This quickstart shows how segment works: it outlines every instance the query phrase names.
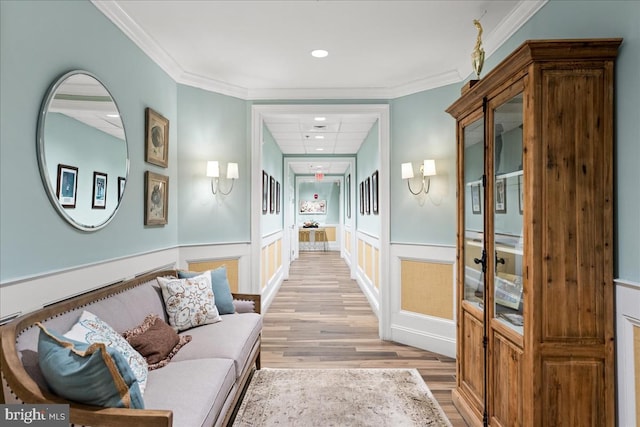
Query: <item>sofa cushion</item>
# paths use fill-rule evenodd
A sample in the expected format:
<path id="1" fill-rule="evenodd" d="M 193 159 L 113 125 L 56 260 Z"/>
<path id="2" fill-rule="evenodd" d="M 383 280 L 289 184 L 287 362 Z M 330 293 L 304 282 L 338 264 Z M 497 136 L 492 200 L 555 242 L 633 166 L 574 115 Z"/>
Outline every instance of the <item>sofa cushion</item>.
<path id="1" fill-rule="evenodd" d="M 148 372 L 148 366 L 146 360 L 118 333 L 109 325 L 92 313 L 84 310 L 77 322 L 69 331 L 64 334 L 65 337 L 76 341 L 90 344 L 98 342 L 105 343 L 108 347 L 112 347 L 118 350 L 128 362 L 134 374 L 138 380 L 141 393 L 144 393 L 146 385 Z"/>
<path id="2" fill-rule="evenodd" d="M 206 272 L 203 274 L 210 274 L 211 278 L 211 282 L 215 300 L 215 304 L 220 314 L 233 314 L 235 311 L 235 307 L 233 303 L 233 298 L 228 280 L 226 266 L 223 266 Z M 180 278 L 187 278 L 194 277 L 203 273 L 192 272 L 188 271 L 179 271 L 178 274 Z"/>
<path id="3" fill-rule="evenodd" d="M 149 370 L 153 370 L 165 366 L 180 349 L 193 338 L 189 335 L 179 336 L 172 328 L 155 314 L 150 314 L 145 319 L 141 325 L 133 329 L 123 332 L 123 336 L 131 346 L 143 356 L 147 362 Z"/>
<path id="4" fill-rule="evenodd" d="M 178 362 L 174 360 L 162 369 L 155 370 L 150 372 L 147 390 L 145 394 L 145 409 L 169 409 L 173 411 L 173 426 L 212 426 L 218 418 L 226 400 L 235 383 L 235 379 L 233 362 L 228 359 L 200 359 Z"/>
<path id="5" fill-rule="evenodd" d="M 192 278 L 186 279 L 159 277 L 157 279 L 162 291 L 169 323 L 173 327 L 180 331 L 202 325 L 219 322 L 221 319 L 218 311 L 215 305 L 214 296 L 211 286 L 210 274 L 203 274 Z"/>
<path id="6" fill-rule="evenodd" d="M 44 327 L 39 322 L 40 332 L 38 342 L 38 351 L 39 365 L 50 389 L 61 397 L 81 403 L 105 407 L 144 408 L 144 403 L 137 379 L 130 367 L 127 360 L 116 348 L 108 346 L 104 342 L 86 343 L 72 340 Z"/>
<path id="7" fill-rule="evenodd" d="M 246 313 L 244 314 L 231 314 L 222 316 L 223 320 L 218 324 L 209 325 L 189 330 L 188 333 L 193 336 L 192 342 L 186 346 L 174 357 L 173 361 L 182 361 L 203 358 L 226 358 L 231 359 L 235 362 L 236 377 L 240 376 L 250 356 L 252 349 L 262 330 L 262 317 L 255 313 Z"/>

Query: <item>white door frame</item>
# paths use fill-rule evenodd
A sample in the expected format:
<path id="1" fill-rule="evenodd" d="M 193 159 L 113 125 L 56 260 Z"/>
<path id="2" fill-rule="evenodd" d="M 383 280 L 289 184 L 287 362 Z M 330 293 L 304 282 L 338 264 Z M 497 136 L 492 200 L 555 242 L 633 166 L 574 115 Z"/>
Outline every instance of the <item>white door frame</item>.
<path id="1" fill-rule="evenodd" d="M 263 124 L 265 115 L 282 114 L 367 114 L 376 116 L 379 124 L 379 184 L 380 250 L 379 274 L 380 280 L 379 333 L 381 339 L 389 339 L 391 335 L 391 322 L 390 299 L 391 295 L 389 266 L 390 254 L 390 197 L 389 193 L 390 183 L 389 175 L 390 167 L 390 117 L 388 104 L 306 104 L 302 105 L 253 105 L 251 123 L 251 195 L 251 291 L 259 294 L 261 290 L 261 251 L 262 233 L 261 229 L 262 201 L 262 158 Z M 290 230 L 285 219 L 283 226 L 283 261 L 290 260 Z M 357 228 L 355 204 L 352 202 L 352 254 L 356 254 L 357 247 L 353 244 L 356 238 Z M 290 190 L 286 175 L 287 171 L 283 170 L 284 201 L 283 207 L 290 206 L 287 194 Z M 357 170 L 355 164 L 351 171 L 352 190 L 355 188 Z M 288 277 L 289 265 L 283 266 L 285 277 Z M 351 264 L 353 278 L 353 269 L 357 267 L 357 258 Z M 351 193 L 355 201 L 355 190 Z"/>

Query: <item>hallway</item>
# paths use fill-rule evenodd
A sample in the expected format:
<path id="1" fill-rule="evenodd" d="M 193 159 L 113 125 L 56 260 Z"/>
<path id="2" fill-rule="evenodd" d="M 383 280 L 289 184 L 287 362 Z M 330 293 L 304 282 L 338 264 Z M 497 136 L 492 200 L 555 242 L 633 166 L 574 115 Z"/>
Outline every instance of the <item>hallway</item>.
<path id="1" fill-rule="evenodd" d="M 467 426 L 451 402 L 451 390 L 455 385 L 455 360 L 448 357 L 379 339 L 377 319 L 355 281 L 350 279 L 348 267 L 337 252 L 300 252 L 300 257 L 291 266 L 289 280 L 285 280 L 264 318 L 262 345 L 262 366 L 274 368 L 417 368 L 449 418 L 454 427 Z"/>

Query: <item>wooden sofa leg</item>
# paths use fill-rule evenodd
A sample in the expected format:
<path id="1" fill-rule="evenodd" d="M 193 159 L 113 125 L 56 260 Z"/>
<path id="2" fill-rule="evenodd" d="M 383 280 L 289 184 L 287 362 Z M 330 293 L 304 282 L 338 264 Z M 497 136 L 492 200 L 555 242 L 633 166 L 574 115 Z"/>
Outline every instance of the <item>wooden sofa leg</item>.
<path id="1" fill-rule="evenodd" d="M 258 354 L 256 358 L 256 369 L 259 370 L 261 369 L 261 353 L 258 353 Z"/>

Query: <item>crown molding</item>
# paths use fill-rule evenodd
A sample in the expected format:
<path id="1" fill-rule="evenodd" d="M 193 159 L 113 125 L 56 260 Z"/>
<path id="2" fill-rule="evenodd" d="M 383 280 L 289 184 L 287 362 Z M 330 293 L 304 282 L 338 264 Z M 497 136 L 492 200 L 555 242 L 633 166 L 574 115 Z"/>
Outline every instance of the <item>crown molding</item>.
<path id="1" fill-rule="evenodd" d="M 457 69 L 392 87 L 384 88 L 246 88 L 211 78 L 194 74 L 186 71 L 141 28 L 115 1 L 90 0 L 92 4 L 110 20 L 149 57 L 177 83 L 195 87 L 209 91 L 246 100 L 305 100 L 348 99 L 392 99 L 447 85 L 461 82 L 472 74 L 471 61 L 459 65 Z M 486 56 L 490 56 L 539 10 L 546 4 L 549 0 L 522 0 L 514 10 L 500 22 L 484 41 Z"/>
<path id="2" fill-rule="evenodd" d="M 392 95 L 390 99 L 397 98 L 440 87 L 461 82 L 462 78 L 458 70 L 452 70 L 437 75 L 421 79 L 398 86 L 392 89 Z"/>

